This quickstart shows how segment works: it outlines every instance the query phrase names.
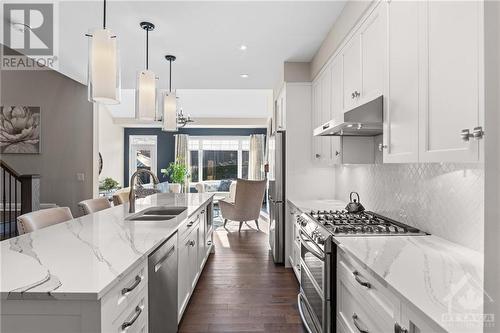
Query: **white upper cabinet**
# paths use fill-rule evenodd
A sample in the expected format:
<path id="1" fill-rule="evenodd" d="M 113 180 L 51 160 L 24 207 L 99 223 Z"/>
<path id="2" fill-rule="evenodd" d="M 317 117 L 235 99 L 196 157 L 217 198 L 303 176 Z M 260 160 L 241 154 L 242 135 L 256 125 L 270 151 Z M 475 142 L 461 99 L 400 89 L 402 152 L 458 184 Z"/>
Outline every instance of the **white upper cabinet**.
<path id="1" fill-rule="evenodd" d="M 356 33 L 346 45 L 341 55 L 343 67 L 343 98 L 344 110 L 349 109 L 356 105 L 361 95 L 361 49 L 360 36 Z"/>
<path id="2" fill-rule="evenodd" d="M 421 23 L 421 45 L 420 49 L 421 65 L 420 99 L 419 158 L 420 162 L 476 162 L 480 160 L 479 151 L 479 141 L 472 139 L 468 142 L 463 141 L 460 134 L 463 129 L 471 130 L 481 124 L 484 107 L 483 92 L 483 34 L 483 1 L 429 1 L 420 3 Z"/>
<path id="3" fill-rule="evenodd" d="M 418 55 L 419 49 L 418 38 L 419 34 L 418 13 L 419 4 L 415 1 L 392 1 L 387 4 L 387 27 L 388 31 L 387 52 L 388 63 L 386 93 L 384 100 L 385 111 L 384 116 L 384 146 L 383 161 L 391 163 L 403 163 L 418 162 L 418 130 L 419 100 L 419 60 Z"/>
<path id="4" fill-rule="evenodd" d="M 331 108 L 331 81 L 330 66 L 327 66 L 317 79 L 313 82 L 312 89 L 313 102 L 312 121 L 312 127 L 313 129 L 327 122 L 332 119 Z M 332 151 L 331 144 L 332 140 L 328 137 L 313 137 L 313 160 L 319 162 L 328 164 L 331 163 L 332 158 L 331 151 Z"/>
<path id="5" fill-rule="evenodd" d="M 331 64 L 331 114 L 333 120 L 337 123 L 343 122 L 344 118 L 343 109 L 343 96 L 342 73 L 342 57 L 336 57 Z M 333 164 L 341 164 L 342 160 L 341 137 L 332 137 L 331 147 L 332 151 L 331 153 L 332 159 Z"/>
<path id="6" fill-rule="evenodd" d="M 360 30 L 361 48 L 361 99 L 366 100 L 377 96 L 383 94 L 386 75 L 386 37 L 387 33 L 386 26 L 386 3 L 382 2 L 367 19 L 362 26 Z"/>

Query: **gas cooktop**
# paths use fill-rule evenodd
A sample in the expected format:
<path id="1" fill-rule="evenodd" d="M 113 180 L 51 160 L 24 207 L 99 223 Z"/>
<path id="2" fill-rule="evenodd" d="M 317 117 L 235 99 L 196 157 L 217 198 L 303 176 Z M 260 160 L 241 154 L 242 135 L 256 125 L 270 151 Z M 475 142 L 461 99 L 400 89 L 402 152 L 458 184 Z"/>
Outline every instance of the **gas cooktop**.
<path id="1" fill-rule="evenodd" d="M 372 212 L 366 211 L 358 213 L 350 213 L 344 210 L 328 211 L 312 211 L 308 214 L 314 221 L 322 226 L 335 236 L 369 236 L 408 235 L 427 235 L 418 229 L 393 220 Z"/>

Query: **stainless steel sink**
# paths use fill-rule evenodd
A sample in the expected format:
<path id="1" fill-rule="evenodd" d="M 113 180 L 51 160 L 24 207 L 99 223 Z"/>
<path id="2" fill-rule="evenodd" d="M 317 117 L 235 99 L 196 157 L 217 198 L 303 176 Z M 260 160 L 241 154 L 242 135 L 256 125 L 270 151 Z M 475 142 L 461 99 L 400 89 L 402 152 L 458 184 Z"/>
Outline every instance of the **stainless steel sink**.
<path id="1" fill-rule="evenodd" d="M 176 217 L 177 216 L 165 215 L 141 215 L 137 216 L 133 216 L 126 218 L 126 220 L 135 221 L 164 221 L 172 219 Z"/>
<path id="2" fill-rule="evenodd" d="M 165 207 L 161 206 L 163 207 L 152 207 L 147 209 L 143 211 L 143 215 L 178 215 L 185 211 L 188 207 Z"/>
<path id="3" fill-rule="evenodd" d="M 187 207 L 176 207 L 159 206 L 155 207 L 151 207 L 143 210 L 126 218 L 126 220 L 135 221 L 165 221 L 170 220 L 181 214 L 186 211 Z"/>

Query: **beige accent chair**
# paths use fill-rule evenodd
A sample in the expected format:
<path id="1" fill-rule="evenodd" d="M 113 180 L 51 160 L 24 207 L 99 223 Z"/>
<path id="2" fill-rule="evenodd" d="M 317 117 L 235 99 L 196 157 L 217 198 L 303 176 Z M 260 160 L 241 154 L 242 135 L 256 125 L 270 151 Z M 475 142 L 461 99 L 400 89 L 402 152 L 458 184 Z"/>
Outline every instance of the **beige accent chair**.
<path id="1" fill-rule="evenodd" d="M 40 210 L 32 212 L 19 216 L 17 220 L 18 231 L 20 235 L 27 233 L 56 224 L 67 221 L 73 219 L 72 213 L 68 207 L 55 207 L 57 208 L 52 208 Z"/>
<path id="2" fill-rule="evenodd" d="M 205 185 L 202 183 L 199 183 L 195 184 L 195 189 L 196 189 L 198 193 L 205 193 Z"/>
<path id="3" fill-rule="evenodd" d="M 228 220 L 236 221 L 240 221 L 239 230 L 240 232 L 243 222 L 253 220 L 256 222 L 257 229 L 259 229 L 258 221 L 266 187 L 266 180 L 257 180 L 259 181 L 238 179 L 233 203 L 223 200 L 219 201 L 222 217 L 224 220 L 224 228 Z"/>
<path id="4" fill-rule="evenodd" d="M 128 191 L 118 191 L 114 193 L 113 198 L 113 204 L 116 206 L 121 205 L 129 201 L 129 196 L 130 192 Z"/>
<path id="5" fill-rule="evenodd" d="M 104 197 L 101 198 L 84 200 L 80 202 L 78 205 L 83 215 L 87 215 L 93 213 L 109 208 L 111 208 L 111 205 L 108 199 Z"/>

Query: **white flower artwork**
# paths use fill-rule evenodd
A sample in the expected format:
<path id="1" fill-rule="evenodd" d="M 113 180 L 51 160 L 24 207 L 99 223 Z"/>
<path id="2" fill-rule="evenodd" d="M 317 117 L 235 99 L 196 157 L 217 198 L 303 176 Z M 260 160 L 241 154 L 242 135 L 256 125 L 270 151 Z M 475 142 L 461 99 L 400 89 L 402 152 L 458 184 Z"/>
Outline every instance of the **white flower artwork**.
<path id="1" fill-rule="evenodd" d="M 40 153 L 40 129 L 41 122 L 40 107 L 28 106 L 0 106 L 0 153 L 5 154 L 36 154 Z"/>

